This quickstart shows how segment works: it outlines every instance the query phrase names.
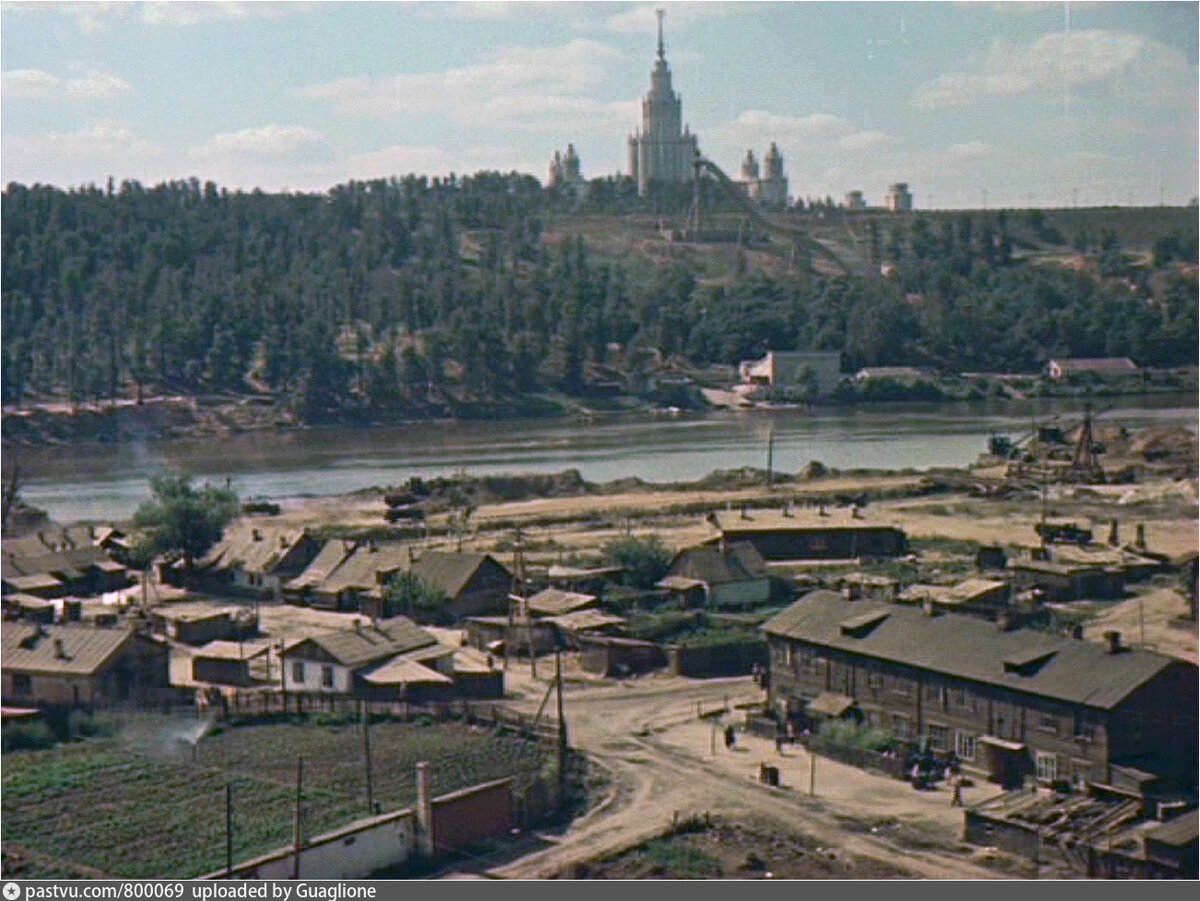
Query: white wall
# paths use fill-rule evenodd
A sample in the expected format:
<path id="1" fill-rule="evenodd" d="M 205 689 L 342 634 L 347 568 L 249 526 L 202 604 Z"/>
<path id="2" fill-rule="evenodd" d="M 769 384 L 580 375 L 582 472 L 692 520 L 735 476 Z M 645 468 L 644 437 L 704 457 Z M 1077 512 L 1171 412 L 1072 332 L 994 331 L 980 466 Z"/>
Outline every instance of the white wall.
<path id="1" fill-rule="evenodd" d="M 349 694 L 352 689 L 352 674 L 349 668 L 336 664 L 328 664 L 317 661 L 299 659 L 289 655 L 285 658 L 284 669 L 284 687 L 290 691 L 341 694 Z M 334 674 L 334 684 L 332 688 L 325 685 L 323 679 L 323 670 L 325 666 L 331 666 Z M 294 677 L 294 663 L 304 663 L 304 681 L 297 681 Z"/>

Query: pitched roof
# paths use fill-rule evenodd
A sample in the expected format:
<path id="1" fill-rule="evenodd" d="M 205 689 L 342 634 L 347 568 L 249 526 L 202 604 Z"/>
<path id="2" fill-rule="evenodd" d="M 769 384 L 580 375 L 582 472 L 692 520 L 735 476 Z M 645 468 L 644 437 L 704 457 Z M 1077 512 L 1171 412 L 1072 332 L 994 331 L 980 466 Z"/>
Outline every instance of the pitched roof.
<path id="1" fill-rule="evenodd" d="M 365 681 L 375 684 L 452 684 L 452 679 L 414 660 L 399 657 L 383 663 L 361 676 Z"/>
<path id="2" fill-rule="evenodd" d="M 436 637 L 405 617 L 395 617 L 355 629 L 337 630 L 319 634 L 294 644 L 285 651 L 285 656 L 309 641 L 317 646 L 340 664 L 353 668 L 394 657 L 405 652 L 437 644 Z"/>
<path id="3" fill-rule="evenodd" d="M 404 570 L 409 566 L 409 545 L 398 542 L 369 542 L 360 545 L 333 570 L 316 588 L 319 592 L 335 594 L 347 590 L 367 592 L 377 589 L 388 576 Z"/>
<path id="4" fill-rule="evenodd" d="M 508 574 L 508 570 L 487 554 L 468 552 L 427 551 L 416 560 L 409 570 L 428 584 L 443 591 L 450 599 L 458 596 L 467 586 L 482 566 L 489 560 Z"/>
<path id="5" fill-rule="evenodd" d="M 268 645 L 261 644 L 241 643 L 233 641 L 216 640 L 196 649 L 191 655 L 195 658 L 237 660 L 249 660 L 268 653 L 270 649 Z"/>
<path id="6" fill-rule="evenodd" d="M 597 597 L 590 594 L 571 592 L 554 588 L 548 588 L 535 594 L 528 599 L 528 607 L 532 613 L 553 616 L 564 614 L 596 605 L 598 601 Z"/>
<path id="7" fill-rule="evenodd" d="M 1055 359 L 1050 361 L 1064 371 L 1122 372 L 1135 372 L 1139 368 L 1128 356 L 1118 358 L 1087 358 Z"/>
<path id="8" fill-rule="evenodd" d="M 553 623 L 556 627 L 571 631 L 581 631 L 626 624 L 625 618 L 598 610 L 579 610 L 558 616 L 546 618 L 544 622 Z"/>
<path id="9" fill-rule="evenodd" d="M 297 576 L 285 583 L 285 588 L 300 589 L 318 586 L 324 582 L 336 568 L 342 564 L 353 552 L 356 546 L 354 542 L 338 539 L 330 539 L 325 542 L 309 565 Z"/>
<path id="10" fill-rule="evenodd" d="M 890 529 L 899 531 L 898 527 L 889 523 L 854 517 L 849 509 L 830 509 L 823 517 L 818 511 L 809 509 L 793 509 L 788 516 L 776 509 L 740 511 L 719 511 L 709 515 L 709 522 L 721 531 L 735 534 L 751 532 L 864 530 L 873 529 Z"/>
<path id="11" fill-rule="evenodd" d="M 668 571 L 669 576 L 680 576 L 699 580 L 709 585 L 716 585 L 757 580 L 769 577 L 769 572 L 761 556 L 750 542 L 737 542 L 729 545 L 723 550 L 717 546 L 703 546 L 685 549 L 677 554 Z"/>
<path id="12" fill-rule="evenodd" d="M 1183 666 L 1195 669 L 1195 665 L 1150 651 L 1130 649 L 1111 655 L 1105 645 L 1028 630 L 1001 632 L 994 624 L 967 616 L 947 615 L 930 617 L 914 607 L 848 600 L 832 591 L 818 590 L 809 593 L 762 625 L 767 634 L 786 637 L 881 660 L 904 664 L 919 669 L 1103 709 L 1113 709 L 1132 692 L 1171 667 Z M 881 618 L 871 627 L 845 630 L 843 625 L 876 616 Z"/>
<path id="13" fill-rule="evenodd" d="M 44 626 L 15 622 L 5 622 L 0 629 L 0 657 L 4 671 L 10 671 L 81 675 L 94 675 L 133 638 L 136 633 L 129 629 L 99 628 L 79 625 L 65 626 Z M 58 653 L 61 640 L 62 654 Z"/>
<path id="14" fill-rule="evenodd" d="M 227 529 L 220 541 L 214 545 L 201 561 L 201 565 L 221 570 L 238 569 L 247 573 L 270 574 L 300 542 L 307 538 L 306 530 L 299 529 L 264 528 L 257 524 L 243 523 L 234 525 Z"/>

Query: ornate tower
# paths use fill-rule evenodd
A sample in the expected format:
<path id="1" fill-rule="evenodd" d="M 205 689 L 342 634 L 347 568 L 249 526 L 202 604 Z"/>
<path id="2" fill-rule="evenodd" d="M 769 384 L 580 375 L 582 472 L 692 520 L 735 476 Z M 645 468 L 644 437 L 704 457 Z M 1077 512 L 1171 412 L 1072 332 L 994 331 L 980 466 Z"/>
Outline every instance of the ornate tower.
<path id="1" fill-rule="evenodd" d="M 651 74 L 651 89 L 642 102 L 642 128 L 629 137 L 629 173 L 638 183 L 639 195 L 645 196 L 650 192 L 652 183 L 689 183 L 693 177 L 693 163 L 698 151 L 696 139 L 682 123 L 682 98 L 673 91 L 670 70 L 665 58 L 663 35 L 664 10 L 658 8 L 658 40 L 656 61 Z"/>
<path id="2" fill-rule="evenodd" d="M 775 143 L 772 142 L 763 160 L 763 176 L 759 184 L 759 199 L 763 206 L 771 208 L 786 208 L 788 197 L 787 191 L 788 187 L 784 171 L 783 159 Z"/>

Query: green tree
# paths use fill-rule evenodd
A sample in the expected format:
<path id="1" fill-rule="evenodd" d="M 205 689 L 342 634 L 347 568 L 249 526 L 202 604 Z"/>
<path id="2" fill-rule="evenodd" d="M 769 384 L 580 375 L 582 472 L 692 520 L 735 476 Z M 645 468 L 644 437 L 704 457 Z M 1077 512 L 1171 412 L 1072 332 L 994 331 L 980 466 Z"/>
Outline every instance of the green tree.
<path id="1" fill-rule="evenodd" d="M 190 581 L 194 562 L 205 554 L 222 537 L 225 527 L 239 515 L 239 498 L 232 489 L 215 487 L 207 483 L 197 489 L 189 476 L 171 473 L 162 473 L 152 478 L 150 484 L 152 496 L 137 509 L 134 518 L 135 524 L 148 533 L 151 545 L 157 553 L 176 552 L 183 556 L 186 578 Z"/>
<path id="2" fill-rule="evenodd" d="M 387 617 L 402 615 L 425 621 L 441 621 L 445 616 L 446 595 L 442 590 L 428 584 L 418 576 L 410 572 L 401 572 L 390 581 L 386 598 L 384 612 Z"/>
<path id="3" fill-rule="evenodd" d="M 671 554 L 657 534 L 643 537 L 628 536 L 610 541 L 602 549 L 603 558 L 606 564 L 622 566 L 626 568 L 629 584 L 635 588 L 649 589 L 665 575 L 670 565 Z"/>

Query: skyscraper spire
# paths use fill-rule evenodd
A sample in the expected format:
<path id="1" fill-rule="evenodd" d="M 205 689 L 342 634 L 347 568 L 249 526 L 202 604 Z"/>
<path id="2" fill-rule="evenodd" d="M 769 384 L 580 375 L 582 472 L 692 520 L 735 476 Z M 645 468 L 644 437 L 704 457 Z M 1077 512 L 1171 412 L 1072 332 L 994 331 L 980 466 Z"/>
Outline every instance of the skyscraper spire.
<path id="1" fill-rule="evenodd" d="M 664 50 L 663 27 L 663 20 L 665 15 L 665 11 L 662 7 L 655 10 L 658 22 L 658 34 L 657 55 L 659 59 L 663 59 L 665 55 Z"/>

